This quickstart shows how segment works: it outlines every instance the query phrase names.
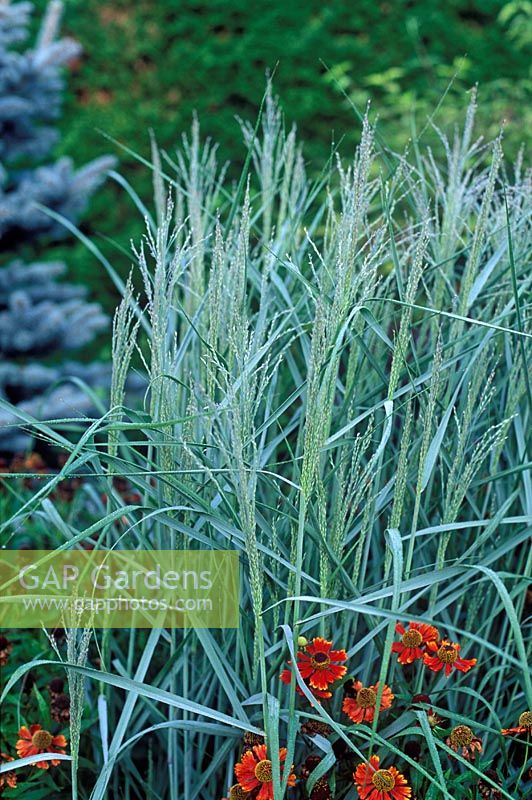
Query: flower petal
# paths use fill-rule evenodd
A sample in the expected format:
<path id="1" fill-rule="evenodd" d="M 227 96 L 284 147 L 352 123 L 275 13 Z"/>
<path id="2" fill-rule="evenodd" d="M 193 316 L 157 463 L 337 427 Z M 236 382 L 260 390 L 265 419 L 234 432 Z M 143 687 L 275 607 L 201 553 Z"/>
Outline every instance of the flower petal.
<path id="1" fill-rule="evenodd" d="M 307 646 L 307 652 L 314 656 L 318 652 L 330 654 L 329 653 L 332 647 L 332 642 L 320 637 L 316 637 Z"/>
<path id="2" fill-rule="evenodd" d="M 259 792 L 258 792 L 256 800 L 274 800 L 273 787 L 273 782 L 272 781 L 266 783 L 262 783 Z"/>
<path id="3" fill-rule="evenodd" d="M 331 650 L 329 654 L 330 659 L 334 662 L 339 661 L 345 661 L 348 659 L 347 652 L 343 649 L 341 650 Z"/>
<path id="4" fill-rule="evenodd" d="M 56 735 L 52 740 L 52 745 L 55 747 L 65 748 L 67 745 L 67 741 L 64 735 Z"/>

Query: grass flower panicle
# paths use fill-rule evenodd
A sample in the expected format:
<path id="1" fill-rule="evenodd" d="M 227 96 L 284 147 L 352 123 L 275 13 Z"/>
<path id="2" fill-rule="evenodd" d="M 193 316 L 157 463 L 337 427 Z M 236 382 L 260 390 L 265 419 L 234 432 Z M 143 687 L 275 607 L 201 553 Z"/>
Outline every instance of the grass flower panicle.
<path id="1" fill-rule="evenodd" d="M 368 761 L 359 764 L 353 776 L 354 781 L 360 800 L 409 800 L 412 795 L 412 791 L 405 778 L 394 766 L 384 769 L 380 768 L 380 757 L 373 754 Z"/>

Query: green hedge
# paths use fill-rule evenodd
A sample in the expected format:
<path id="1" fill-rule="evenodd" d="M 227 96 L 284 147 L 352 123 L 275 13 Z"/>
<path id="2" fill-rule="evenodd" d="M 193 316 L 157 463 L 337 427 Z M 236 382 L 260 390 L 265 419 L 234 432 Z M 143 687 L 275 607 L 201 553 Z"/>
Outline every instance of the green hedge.
<path id="1" fill-rule="evenodd" d="M 83 43 L 85 53 L 70 77 L 60 150 L 82 162 L 110 148 L 98 128 L 146 156 L 149 150 L 147 129 L 153 127 L 162 146 L 169 149 L 188 128 L 195 108 L 199 115 L 203 133 L 220 142 L 222 159 L 242 160 L 241 136 L 234 115 L 253 120 L 263 91 L 265 71 L 275 69 L 275 84 L 289 121 L 297 122 L 310 162 L 321 164 L 331 145 L 332 130 L 344 153 L 356 142 L 359 127 L 340 87 L 362 110 L 370 94 L 385 138 L 393 147 L 402 147 L 410 135 L 412 111 L 415 107 L 420 130 L 457 72 L 456 78 L 434 120 L 445 126 L 463 109 L 466 89 L 479 82 L 481 126 L 494 134 L 506 119 L 505 150 L 513 156 L 532 121 L 526 102 L 529 87 L 530 3 L 502 3 L 495 0 L 328 0 L 268 0 L 66 0 L 64 29 Z M 108 187 L 95 199 L 90 228 L 111 236 L 127 247 L 130 238 L 139 235 L 137 214 L 130 213 L 131 205 L 117 187 Z M 96 286 L 103 285 L 93 260 L 76 246 L 69 257 L 77 276 Z M 132 159 L 125 157 L 121 169 L 141 193 L 148 194 L 145 175 L 141 179 Z M 38 0 L 37 8 L 45 7 L 45 0 Z"/>

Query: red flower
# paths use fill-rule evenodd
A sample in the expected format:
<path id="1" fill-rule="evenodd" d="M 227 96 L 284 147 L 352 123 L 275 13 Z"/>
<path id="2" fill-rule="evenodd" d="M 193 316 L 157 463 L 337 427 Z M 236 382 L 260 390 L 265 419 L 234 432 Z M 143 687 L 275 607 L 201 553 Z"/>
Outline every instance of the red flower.
<path id="1" fill-rule="evenodd" d="M 332 642 L 319 637 L 317 637 L 305 646 L 305 652 L 297 651 L 297 666 L 302 677 L 312 690 L 317 690 L 321 692 L 327 692 L 329 685 L 346 675 L 347 667 L 338 662 L 347 662 L 347 655 L 345 650 L 332 650 Z M 289 673 L 286 669 L 281 676 L 282 682 L 287 682 L 285 673 Z M 330 692 L 325 695 L 315 695 L 331 697 Z"/>
<path id="2" fill-rule="evenodd" d="M 460 657 L 460 645 L 446 640 L 442 640 L 438 642 L 433 641 L 427 642 L 427 651 L 424 656 L 424 664 L 433 671 L 438 672 L 445 668 L 445 673 L 447 677 L 454 668 L 464 673 L 468 671 L 477 663 L 477 659 L 473 659 L 467 660 Z"/>
<path id="3" fill-rule="evenodd" d="M 316 689 L 309 685 L 309 681 L 304 681 L 307 686 L 309 690 L 315 698 L 324 699 L 328 699 L 332 697 L 332 692 L 328 691 L 324 691 Z M 292 676 L 292 672 L 288 669 L 284 669 L 281 674 L 280 678 L 282 682 L 288 685 L 291 683 Z M 302 696 L 304 696 L 304 693 L 300 686 L 296 684 L 296 692 Z"/>
<path id="4" fill-rule="evenodd" d="M 363 800 L 408 800 L 411 796 L 412 791 L 403 775 L 393 766 L 388 769 L 379 769 L 380 760 L 377 755 L 373 755 L 368 762 L 359 764 L 353 776 L 359 797 Z"/>
<path id="5" fill-rule="evenodd" d="M 267 758 L 267 745 L 262 744 L 256 746 L 244 753 L 240 761 L 235 767 L 236 778 L 241 788 L 247 793 L 259 789 L 258 793 L 254 797 L 258 800 L 274 800 L 272 774 L 273 776 L 272 762 Z M 283 774 L 283 766 L 287 752 L 287 748 L 280 748 L 279 757 L 281 764 L 281 779 Z M 295 786 L 296 778 L 294 773 L 290 771 L 288 782 L 288 787 Z"/>
<path id="6" fill-rule="evenodd" d="M 376 705 L 378 688 L 379 686 L 378 682 L 370 687 L 364 687 L 361 681 L 348 681 L 344 688 L 345 695 L 342 706 L 342 710 L 346 713 L 353 722 L 357 724 L 364 722 L 370 723 L 374 720 Z M 385 685 L 381 697 L 379 710 L 382 711 L 389 708 L 392 704 L 394 697 L 389 686 Z"/>
<path id="7" fill-rule="evenodd" d="M 38 755 L 42 753 L 55 753 L 64 754 L 67 741 L 63 735 L 54 736 L 46 730 L 43 730 L 40 724 L 35 724 L 30 726 L 29 730 L 24 726 L 20 728 L 18 735 L 20 738 L 16 743 L 16 750 L 19 757 L 22 758 L 29 756 Z M 49 769 L 50 762 L 54 766 L 60 765 L 60 760 L 54 759 L 50 761 L 42 761 L 36 762 L 35 766 L 41 769 Z"/>
<path id="8" fill-rule="evenodd" d="M 410 622 L 407 631 L 401 623 L 396 624 L 395 631 L 401 635 L 401 641 L 395 642 L 392 646 L 392 652 L 399 653 L 398 662 L 402 664 L 409 664 L 418 659 L 423 659 L 424 655 L 424 648 L 428 643 L 439 639 L 439 633 L 436 627 L 424 623 Z"/>
<path id="9" fill-rule="evenodd" d="M 16 788 L 17 784 L 17 777 L 15 771 L 8 771 L 0 775 L 0 795 L 2 795 L 3 790 L 6 786 L 10 788 Z M 14 758 L 4 752 L 0 752 L 0 763 L 4 764 L 5 763 L 10 762 L 14 760 Z"/>
<path id="10" fill-rule="evenodd" d="M 506 729 L 502 729 L 501 732 L 504 735 L 511 735 L 528 734 L 532 736 L 532 711 L 524 711 L 519 717 L 518 722 L 518 726 L 513 728 Z"/>

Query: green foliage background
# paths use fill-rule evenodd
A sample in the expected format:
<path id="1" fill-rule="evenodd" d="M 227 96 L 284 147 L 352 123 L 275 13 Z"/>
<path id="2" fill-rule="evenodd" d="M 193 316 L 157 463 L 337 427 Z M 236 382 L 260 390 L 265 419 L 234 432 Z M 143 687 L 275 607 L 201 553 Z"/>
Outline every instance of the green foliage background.
<path id="1" fill-rule="evenodd" d="M 147 157 L 149 150 L 148 128 L 154 128 L 160 146 L 171 151 L 197 109 L 203 133 L 221 144 L 221 158 L 241 164 L 243 156 L 242 138 L 234 115 L 253 120 L 262 96 L 266 71 L 275 71 L 275 86 L 289 122 L 296 121 L 309 161 L 319 167 L 327 160 L 333 138 L 344 154 L 350 152 L 360 131 L 349 100 L 363 110 L 369 97 L 381 121 L 380 129 L 390 147 L 402 148 L 412 133 L 413 117 L 420 131 L 453 81 L 434 119 L 445 128 L 464 110 L 466 90 L 478 81 L 480 87 L 479 129 L 495 134 L 505 119 L 505 152 L 514 157 L 532 122 L 529 106 L 532 5 L 527 0 L 507 3 L 492 0 L 328 0 L 254 0 L 66 0 L 63 30 L 81 42 L 85 53 L 70 75 L 59 152 L 73 156 L 79 164 L 113 147 L 103 137 L 100 130 Z M 142 233 L 138 217 L 123 190 L 111 183 L 94 198 L 88 231 L 111 237 L 124 248 Z M 89 283 L 109 310 L 117 301 L 99 267 L 81 244 L 56 247 L 56 255 L 67 255 L 73 277 Z M 145 199 L 152 193 L 145 171 L 122 153 L 121 170 Z M 107 244 L 105 249 L 119 268 L 127 269 L 128 258 Z M 46 0 L 36 0 L 37 13 L 46 6 Z M 429 125 L 423 136 L 434 136 Z"/>

